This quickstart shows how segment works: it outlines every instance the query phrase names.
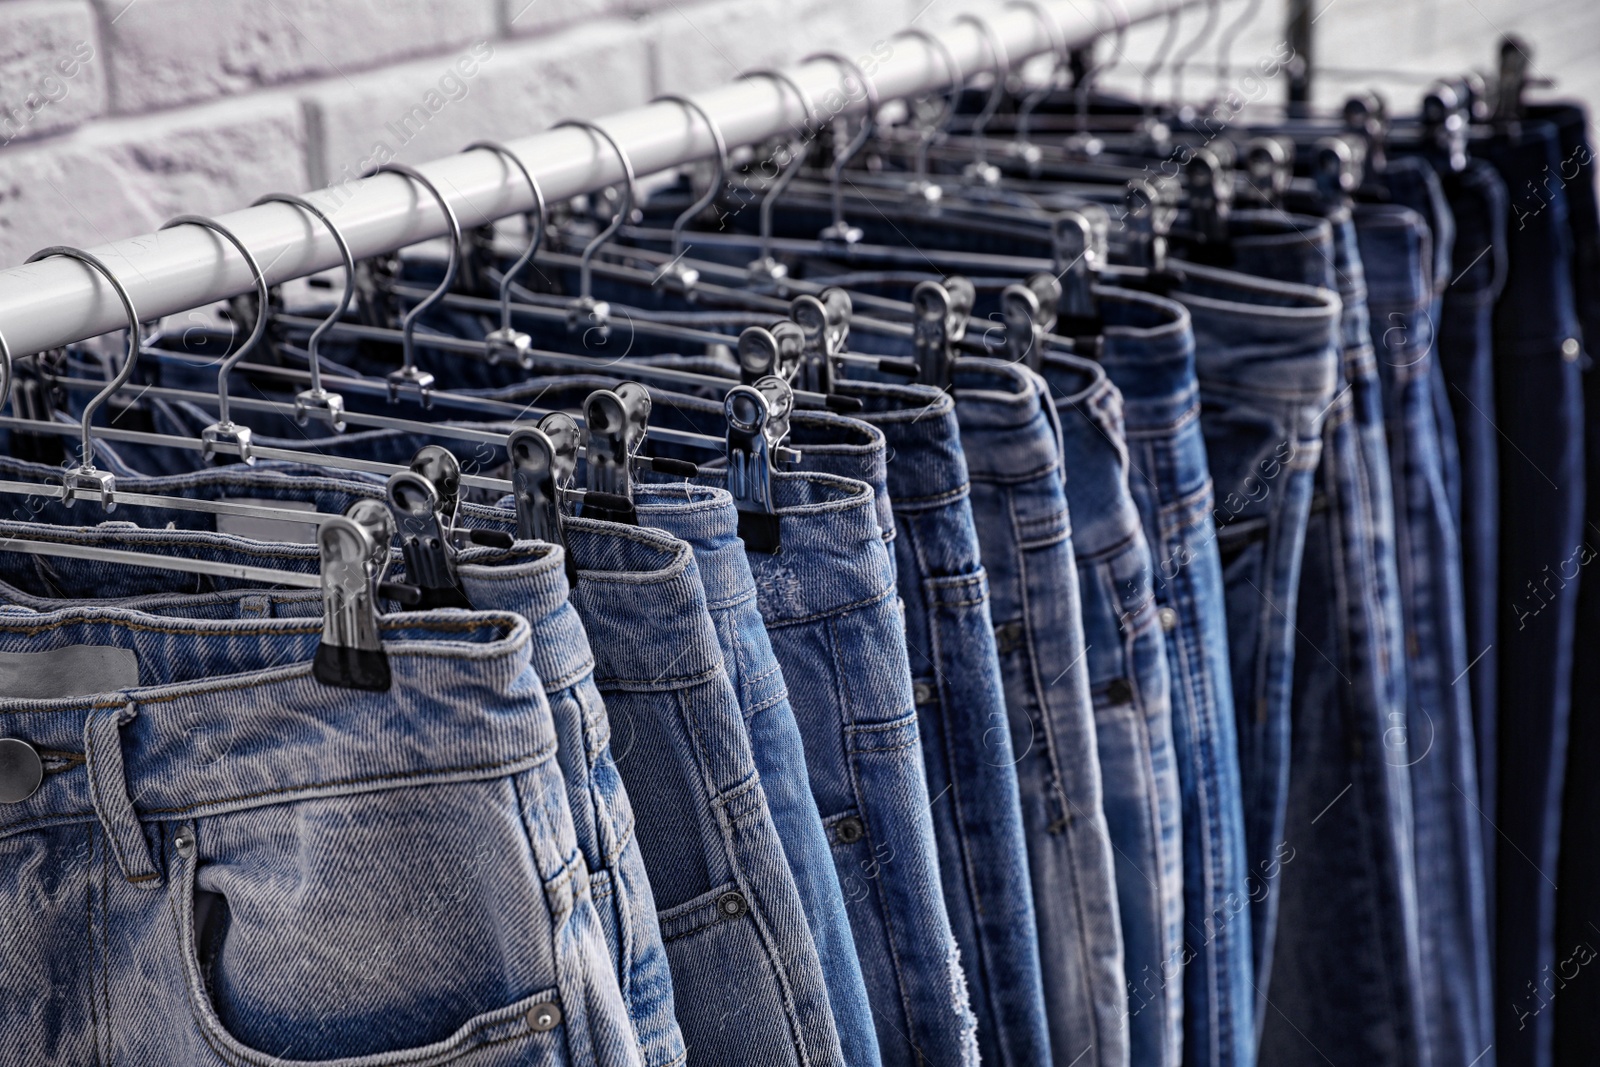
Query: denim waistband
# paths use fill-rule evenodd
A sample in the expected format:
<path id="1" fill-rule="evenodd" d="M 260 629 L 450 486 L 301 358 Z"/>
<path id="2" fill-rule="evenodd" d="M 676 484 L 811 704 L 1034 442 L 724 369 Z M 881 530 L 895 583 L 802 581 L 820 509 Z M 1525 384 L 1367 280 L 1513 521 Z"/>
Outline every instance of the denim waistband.
<path id="1" fill-rule="evenodd" d="M 669 533 L 699 550 L 695 557 L 710 610 L 755 594 L 743 543 L 738 537 L 738 514 L 730 494 L 725 490 L 679 481 L 671 484 L 637 486 L 635 492 L 635 502 L 642 524 Z"/>
<path id="2" fill-rule="evenodd" d="M 1378 180 L 1387 188 L 1391 203 L 1410 208 L 1421 216 L 1431 237 L 1431 258 L 1428 263 L 1428 275 L 1435 294 L 1439 296 L 1450 281 L 1450 272 L 1457 232 L 1453 215 L 1438 174 L 1432 164 L 1419 156 L 1398 156 L 1390 159 Z"/>
<path id="3" fill-rule="evenodd" d="M 889 494 L 897 512 L 941 505 L 968 493 L 967 471 L 959 435 L 954 399 L 947 393 L 927 386 L 886 384 L 852 381 L 843 384 L 839 391 L 862 399 L 865 409 L 857 417 L 878 427 L 885 435 L 891 454 L 886 470 Z"/>
<path id="4" fill-rule="evenodd" d="M 1025 482 L 1061 468 L 1060 441 L 1053 413 L 1045 411 L 1046 384 L 1040 376 L 1020 365 L 988 358 L 964 358 L 957 363 L 954 376 L 955 408 L 969 477 L 973 482 L 1008 483 Z"/>
<path id="5" fill-rule="evenodd" d="M 1369 305 L 1374 309 L 1412 311 L 1427 307 L 1432 302 L 1432 240 L 1426 221 L 1412 209 L 1392 204 L 1361 205 L 1356 209 L 1356 229 L 1369 285 Z"/>
<path id="6" fill-rule="evenodd" d="M 1125 425 L 1130 432 L 1170 427 L 1186 417 L 1199 402 L 1194 363 L 1194 339 L 1188 310 L 1175 301 L 1123 289 L 1103 288 L 1096 291 L 1105 328 L 1100 362 L 1123 396 Z"/>
<path id="7" fill-rule="evenodd" d="M 894 578 L 878 521 L 873 489 L 858 480 L 820 473 L 775 472 L 770 486 L 780 525 L 781 551 L 772 557 L 751 556 L 752 567 L 767 584 L 760 585 L 762 615 L 769 627 L 811 619 L 881 599 L 894 591 Z M 701 468 L 699 484 L 725 488 L 726 470 Z"/>
<path id="8" fill-rule="evenodd" d="M 1086 361 L 1053 356 L 1045 358 L 1042 373 L 1053 394 L 1063 433 L 1065 482 L 1078 559 L 1089 560 L 1120 548 L 1140 529 L 1140 519 L 1127 485 L 1128 457 L 1123 426 L 1121 394 L 1100 366 Z"/>
<path id="9" fill-rule="evenodd" d="M 1245 210 L 1233 212 L 1229 219 L 1229 243 L 1234 259 L 1233 269 L 1250 275 L 1303 285 L 1332 287 L 1334 257 L 1333 220 L 1305 214 L 1290 214 L 1279 211 Z"/>
<path id="10" fill-rule="evenodd" d="M 1368 276 L 1359 250 L 1354 213 L 1350 208 L 1339 208 L 1335 216 L 1330 216 L 1333 235 L 1333 272 L 1337 290 L 1346 311 L 1357 306 L 1365 306 L 1368 300 Z"/>
<path id="11" fill-rule="evenodd" d="M 0 734 L 24 739 L 41 751 L 52 770 L 32 798 L 0 806 L 0 835 L 97 817 L 88 774 L 72 773 L 78 765 L 120 762 L 140 819 L 190 818 L 307 797 L 511 774 L 552 757 L 557 744 L 550 717 L 525 714 L 537 682 L 529 668 L 530 628 L 515 614 L 441 611 L 382 617 L 380 624 L 394 684 L 382 698 L 326 687 L 313 679 L 310 661 L 321 637 L 322 618 L 263 620 L 182 620 L 111 608 L 79 608 L 34 615 L 0 614 L 0 651 L 27 653 L 87 644 L 134 651 L 140 683 L 110 694 L 0 702 Z M 97 753 L 95 743 L 109 737 L 96 723 L 114 717 L 121 758 Z M 196 731 L 205 731 L 209 751 L 250 753 L 248 759 L 196 760 Z"/>
<path id="12" fill-rule="evenodd" d="M 1449 291 L 1450 298 L 1487 302 L 1497 299 L 1504 285 L 1507 261 L 1504 235 L 1507 216 L 1507 191 L 1505 183 L 1493 165 L 1483 159 L 1469 159 L 1465 170 L 1444 177 L 1443 182 L 1456 224 L 1456 238 Z"/>
<path id="13" fill-rule="evenodd" d="M 1337 366 L 1326 358 L 1338 345 L 1342 305 L 1337 293 L 1329 289 L 1279 283 L 1230 271 L 1187 264 L 1182 266 L 1183 284 L 1172 296 L 1189 310 L 1195 336 L 1197 374 L 1203 386 L 1224 386 L 1237 392 L 1315 402 L 1332 394 Z"/>
<path id="14" fill-rule="evenodd" d="M 791 418 L 791 444 L 801 452 L 804 469 L 859 480 L 873 487 L 878 519 L 885 541 L 894 539 L 895 527 L 887 475 L 888 445 L 882 430 L 862 420 L 824 412 L 794 412 Z"/>

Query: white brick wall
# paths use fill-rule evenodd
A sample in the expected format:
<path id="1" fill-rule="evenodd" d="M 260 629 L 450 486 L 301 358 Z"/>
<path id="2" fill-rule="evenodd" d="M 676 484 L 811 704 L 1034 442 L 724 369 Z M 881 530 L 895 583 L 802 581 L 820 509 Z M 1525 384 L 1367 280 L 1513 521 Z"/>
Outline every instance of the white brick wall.
<path id="1" fill-rule="evenodd" d="M 752 67 L 785 63 L 826 47 L 857 56 L 910 21 L 936 29 L 978 0 L 253 0 L 0 0 L 0 267 L 50 243 L 96 244 L 146 232 L 180 211 L 225 213 L 271 190 L 303 190 L 358 174 L 381 144 L 398 159 L 415 163 L 454 151 L 476 137 L 514 138 L 567 117 L 592 117 L 643 102 L 656 93 L 708 88 Z M 1397 108 L 1406 108 L 1420 90 L 1422 75 L 1488 65 L 1499 33 L 1514 29 L 1531 39 L 1536 72 L 1556 77 L 1565 92 L 1600 101 L 1600 2 L 1590 0 L 1320 0 L 1318 62 L 1331 66 L 1409 70 L 1418 76 L 1385 84 Z M 1233 46 L 1234 62 L 1250 63 L 1281 41 L 1284 0 L 1262 0 L 1262 13 Z M 1137 72 L 1161 33 L 1154 27 L 1129 32 L 1116 82 L 1138 86 Z M 1332 103 L 1371 77 L 1321 81 L 1319 98 Z M 1245 0 L 1226 0 L 1224 22 L 1236 17 Z M 1188 86 L 1210 85 L 1210 72 L 1192 71 Z M 1186 41 L 1201 19 L 1192 14 L 1178 40 Z M 1195 59 L 1214 55 L 1209 43 Z"/>

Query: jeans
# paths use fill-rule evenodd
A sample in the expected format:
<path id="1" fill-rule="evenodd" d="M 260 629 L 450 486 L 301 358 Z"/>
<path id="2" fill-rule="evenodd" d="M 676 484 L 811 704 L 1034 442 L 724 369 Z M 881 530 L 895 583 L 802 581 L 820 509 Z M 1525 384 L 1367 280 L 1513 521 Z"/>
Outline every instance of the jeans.
<path id="1" fill-rule="evenodd" d="M 556 758 L 557 734 L 530 659 L 532 631 L 521 617 L 505 613 L 434 612 L 385 617 L 380 623 L 395 684 L 386 692 L 327 689 L 309 677 L 322 619 L 186 620 L 98 606 L 37 614 L 11 607 L 0 619 L 0 654 L 33 696 L 0 702 L 0 734 L 33 745 L 50 769 L 37 793 L 3 808 L 0 892 L 9 996 L 0 1048 L 8 1063 L 236 1064 L 275 1061 L 420 1063 L 467 1057 L 488 1064 L 639 1064 L 639 1054 L 592 901 Z M 46 657 L 75 647 L 81 668 L 65 675 Z"/>
<path id="2" fill-rule="evenodd" d="M 1129 291 L 1103 287 L 1096 293 L 1106 328 L 1100 363 L 1123 396 L 1125 431 L 1131 472 L 1129 484 L 1155 564 L 1154 591 L 1165 639 L 1171 687 L 1173 741 L 1182 801 L 1184 901 L 1183 1062 L 1196 1067 L 1251 1067 L 1255 1062 L 1254 1000 L 1250 923 L 1245 913 L 1250 897 L 1223 585 L 1213 512 L 1215 503 L 1202 432 L 1192 330 L 1182 305 Z"/>
<path id="3" fill-rule="evenodd" d="M 1406 626 L 1409 764 L 1413 799 L 1417 884 L 1426 888 L 1428 906 L 1420 909 L 1424 1016 L 1429 1050 L 1435 1063 L 1471 1062 L 1494 1042 L 1485 1021 L 1491 1016 L 1490 943 L 1470 692 L 1460 681 L 1469 667 L 1460 543 L 1435 392 L 1438 376 L 1430 308 L 1435 305 L 1429 230 L 1420 216 L 1405 207 L 1372 205 L 1357 210 L 1357 231 L 1371 286 L 1374 345 L 1383 344 L 1379 357 L 1392 466 L 1402 597 Z M 1450 455 L 1455 456 L 1453 427 L 1449 427 Z"/>
<path id="4" fill-rule="evenodd" d="M 640 819 L 639 841 L 656 899 L 690 1064 L 844 1063 L 819 958 L 752 755 L 736 691 L 730 682 L 693 553 L 687 544 L 659 531 L 578 518 L 566 522 L 566 538 L 581 575 L 571 597 L 594 648 L 596 685 L 604 693 L 616 736 L 617 764 Z"/>
<path id="5" fill-rule="evenodd" d="M 1290 697 L 1295 655 L 1295 619 L 1302 554 L 1322 441 L 1322 424 L 1332 401 L 1338 369 L 1340 303 L 1334 292 L 1252 279 L 1230 272 L 1184 265 L 1185 283 L 1172 295 L 1189 310 L 1195 337 L 1203 436 L 1218 504 L 1214 513 L 1223 577 L 1245 823 L 1247 862 L 1252 880 L 1251 909 L 1258 1029 L 1262 1022 L 1276 924 L 1277 880 L 1282 867 L 1290 753 Z"/>
<path id="6" fill-rule="evenodd" d="M 1467 647 L 1470 666 L 1465 679 L 1473 710 L 1485 871 L 1486 910 L 1494 915 L 1493 861 L 1498 834 L 1493 827 L 1497 786 L 1495 768 L 1497 721 L 1499 576 L 1499 434 L 1496 427 L 1493 352 L 1493 313 L 1506 276 L 1507 187 L 1489 162 L 1472 158 L 1463 172 L 1443 176 L 1457 232 L 1451 275 L 1437 329 L 1438 361 L 1451 407 L 1461 468 L 1460 533 Z"/>
<path id="7" fill-rule="evenodd" d="M 1554 926 L 1560 803 L 1566 759 L 1579 570 L 1593 552 L 1583 532 L 1584 481 L 1582 368 L 1583 350 L 1571 279 L 1572 245 L 1564 186 L 1549 176 L 1560 173 L 1563 160 L 1557 128 L 1546 123 L 1528 121 L 1518 132 L 1475 146 L 1499 171 L 1509 190 L 1508 271 L 1494 321 L 1496 417 L 1499 430 L 1501 542 L 1496 826 L 1502 839 L 1495 855 L 1496 915 L 1495 1028 L 1500 1067 L 1546 1067 L 1550 1063 L 1554 1015 L 1536 986 L 1558 963 Z"/>
<path id="8" fill-rule="evenodd" d="M 531 625 L 533 667 L 545 689 L 558 742 L 557 757 L 579 845 L 590 871 L 591 890 L 646 1065 L 682 1063 L 685 1046 L 674 1015 L 671 976 L 635 830 L 635 816 L 612 755 L 610 718 L 594 682 L 589 641 L 570 603 L 561 553 L 551 546 L 524 542 L 509 550 L 470 548 L 462 553 L 458 575 L 469 600 L 479 609 L 515 612 Z M 53 601 L 110 605 L 189 618 L 321 617 L 320 592 L 263 592 L 230 580 L 191 577 L 139 567 L 107 568 L 93 563 L 7 553 L 0 561 L 5 601 L 50 611 Z M 279 543 L 272 547 L 211 531 L 240 521 L 224 516 L 121 504 L 115 514 L 149 529 L 117 526 L 71 529 L 69 523 L 98 517 L 98 509 L 68 509 L 36 499 L 33 517 L 58 540 L 316 573 L 318 556 L 308 542 L 312 527 L 299 523 L 248 531 Z M 303 503 L 326 512 L 342 512 L 355 500 L 381 497 L 381 489 L 296 471 L 233 467 L 177 478 L 127 480 L 124 489 L 169 495 Z M 462 518 L 471 526 L 509 531 L 510 525 L 497 510 L 465 505 Z M 36 471 L 7 467 L 6 476 L 36 476 Z"/>
<path id="9" fill-rule="evenodd" d="M 960 429 L 951 397 L 928 388 L 851 381 L 840 384 L 839 392 L 861 398 L 866 408 L 859 418 L 880 430 L 894 459 L 885 467 L 894 520 L 897 585 L 904 608 L 907 642 L 946 905 L 971 989 L 983 1062 L 1013 1065 L 1049 1063 L 1050 1041 L 1019 788 L 989 599 L 988 579 L 980 558 Z"/>
<path id="10" fill-rule="evenodd" d="M 1154 565 L 1128 485 L 1128 457 L 1123 431 L 1120 394 L 1097 365 L 1073 357 L 1049 356 L 1042 367 L 1060 419 L 1067 500 L 1074 521 L 1074 541 L 1106 818 L 1116 858 L 1117 891 L 1125 951 L 1131 1063 L 1138 1067 L 1156 1067 L 1181 1063 L 1183 924 L 1181 802 L 1171 723 L 1170 684 L 1163 633 L 1154 596 Z"/>
<path id="11" fill-rule="evenodd" d="M 955 365 L 955 409 L 967 458 L 978 541 L 990 579 L 995 630 L 1028 848 L 1053 1062 L 1108 1067 L 1128 1063 L 1128 994 L 1124 984 L 1122 933 L 1087 667 L 1076 564 L 1062 472 L 1061 435 L 1043 380 L 1022 368 L 989 360 L 962 360 Z"/>
<path id="12" fill-rule="evenodd" d="M 727 492 L 689 485 L 638 487 L 636 504 L 641 524 L 668 532 L 693 548 L 726 667 L 738 696 L 752 753 L 821 961 L 834 1020 L 846 1064 L 877 1064 L 879 1052 L 865 985 L 827 835 L 810 788 L 803 739 L 789 700 L 787 687 L 759 613 L 756 588 L 743 545 L 737 536 L 738 514 Z"/>

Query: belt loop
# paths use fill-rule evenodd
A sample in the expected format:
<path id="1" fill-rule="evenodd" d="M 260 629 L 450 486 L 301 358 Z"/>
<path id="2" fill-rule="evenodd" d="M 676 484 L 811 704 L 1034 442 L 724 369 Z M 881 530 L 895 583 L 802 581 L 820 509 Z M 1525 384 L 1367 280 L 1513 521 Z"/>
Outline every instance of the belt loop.
<path id="1" fill-rule="evenodd" d="M 84 743 L 92 802 L 120 869 L 128 882 L 146 888 L 160 888 L 162 878 L 152 856 L 149 844 L 128 792 L 120 730 L 123 725 L 133 720 L 137 713 L 131 701 L 119 708 L 97 708 L 92 710 L 86 723 Z"/>

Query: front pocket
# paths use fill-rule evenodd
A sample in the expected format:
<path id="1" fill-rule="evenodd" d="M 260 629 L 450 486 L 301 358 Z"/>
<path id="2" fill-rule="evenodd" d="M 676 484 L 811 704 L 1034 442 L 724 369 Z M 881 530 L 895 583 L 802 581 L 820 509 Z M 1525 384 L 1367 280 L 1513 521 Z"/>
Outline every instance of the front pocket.
<path id="1" fill-rule="evenodd" d="M 486 796 L 507 783 L 481 782 L 301 802 L 206 818 L 169 830 L 171 905 L 193 1018 L 205 1043 L 227 1063 L 279 1067 L 287 1061 L 343 1067 L 416 1067 L 460 1063 L 480 1067 L 530 1063 L 567 1064 L 563 1006 L 550 962 L 553 943 L 540 885 L 517 883 L 512 823 L 501 841 L 489 837 L 489 821 L 464 811 L 501 808 Z M 507 946 L 496 952 L 490 938 L 505 938 Z M 409 840 L 396 829 L 410 826 Z"/>

